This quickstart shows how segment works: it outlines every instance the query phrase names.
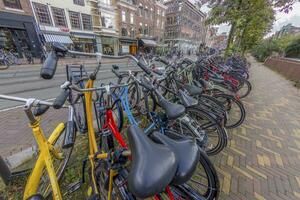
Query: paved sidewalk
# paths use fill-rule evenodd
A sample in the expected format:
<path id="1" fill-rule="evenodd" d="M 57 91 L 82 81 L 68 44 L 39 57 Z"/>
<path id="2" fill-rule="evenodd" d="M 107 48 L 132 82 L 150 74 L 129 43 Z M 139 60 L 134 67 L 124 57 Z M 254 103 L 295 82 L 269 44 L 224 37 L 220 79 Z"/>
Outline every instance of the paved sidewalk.
<path id="1" fill-rule="evenodd" d="M 241 200 L 245 199 L 252 200 L 300 200 L 300 91 L 280 75 L 250 58 L 252 65 L 251 70 L 251 82 L 253 86 L 252 94 L 243 101 L 247 111 L 247 115 L 245 123 L 240 128 L 229 131 L 230 142 L 226 150 L 216 157 L 212 158 L 219 173 L 222 189 L 221 200 Z"/>

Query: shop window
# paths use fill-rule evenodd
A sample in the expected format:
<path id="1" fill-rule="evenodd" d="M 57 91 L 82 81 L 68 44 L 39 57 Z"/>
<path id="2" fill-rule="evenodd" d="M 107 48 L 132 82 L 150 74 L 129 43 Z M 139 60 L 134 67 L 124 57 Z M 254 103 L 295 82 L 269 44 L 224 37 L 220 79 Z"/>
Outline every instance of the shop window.
<path id="1" fill-rule="evenodd" d="M 20 0 L 3 0 L 5 7 L 13 8 L 16 9 L 20 9 L 21 11 L 22 8 L 20 2 Z"/>
<path id="2" fill-rule="evenodd" d="M 85 4 L 84 0 L 73 0 L 73 3 L 77 5 L 84 6 L 85 6 Z"/>
<path id="3" fill-rule="evenodd" d="M 69 11 L 70 22 L 71 24 L 72 29 L 82 29 L 80 19 L 80 13 L 71 11 Z"/>
<path id="4" fill-rule="evenodd" d="M 122 36 L 127 36 L 128 34 L 127 29 L 126 28 L 122 28 L 121 31 Z"/>
<path id="5" fill-rule="evenodd" d="M 36 15 L 38 22 L 43 25 L 52 25 L 52 23 L 49 12 L 48 6 L 43 4 L 33 2 L 33 4 Z"/>
<path id="6" fill-rule="evenodd" d="M 55 25 L 55 26 L 62 27 L 67 27 L 67 21 L 66 23 L 65 13 L 64 9 L 52 7 L 51 10 L 52 8 L 52 13 Z"/>
<path id="7" fill-rule="evenodd" d="M 85 14 L 81 14 L 82 18 L 82 23 L 84 31 L 85 30 L 92 30 L 92 20 L 91 15 Z"/>
<path id="8" fill-rule="evenodd" d="M 149 30 L 148 27 L 145 27 L 144 30 L 144 35 L 148 35 L 149 34 Z"/>
<path id="9" fill-rule="evenodd" d="M 141 27 L 139 27 L 139 34 L 143 34 L 143 28 Z"/>

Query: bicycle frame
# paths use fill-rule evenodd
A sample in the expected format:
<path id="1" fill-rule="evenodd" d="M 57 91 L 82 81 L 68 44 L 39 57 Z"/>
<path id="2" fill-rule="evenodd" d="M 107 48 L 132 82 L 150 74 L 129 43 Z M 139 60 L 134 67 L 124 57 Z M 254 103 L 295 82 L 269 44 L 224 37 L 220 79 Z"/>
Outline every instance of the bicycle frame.
<path id="1" fill-rule="evenodd" d="M 58 159 L 62 159 L 62 156 L 57 149 L 53 146 L 54 143 L 63 131 L 65 127 L 64 123 L 61 123 L 57 126 L 48 139 L 45 136 L 42 130 L 40 123 L 40 117 L 34 123 L 30 123 L 28 127 L 32 128 L 33 134 L 38 146 L 40 153 L 34 168 L 31 173 L 26 185 L 24 193 L 23 198 L 25 200 L 29 197 L 36 194 L 42 174 L 44 168 L 46 168 L 50 181 L 52 187 L 52 191 L 53 199 L 57 200 L 61 200 L 62 198 L 57 179 L 56 173 L 54 169 L 53 164 L 51 153 Z"/>
<path id="2" fill-rule="evenodd" d="M 133 116 L 131 111 L 130 108 L 128 98 L 128 87 L 124 87 L 120 93 L 121 94 L 117 97 L 114 95 L 112 96 L 118 99 L 120 99 L 123 108 L 126 113 L 126 114 L 131 125 L 135 125 L 138 126 L 138 123 Z M 159 120 L 157 116 L 154 116 L 154 112 L 152 115 L 150 112 L 150 114 L 153 118 L 152 117 L 153 121 L 144 131 L 145 134 L 148 135 L 152 132 L 152 130 L 158 127 Z M 174 197 L 168 185 L 166 188 L 166 192 L 170 200 L 174 200 Z M 161 126 L 159 126 L 161 132 L 164 133 L 165 129 L 165 127 Z M 155 200 L 159 200 L 160 198 L 156 195 L 154 196 Z"/>
<path id="3" fill-rule="evenodd" d="M 92 99 L 92 91 L 88 92 L 84 92 L 86 100 L 85 103 L 86 109 L 86 113 L 88 130 L 89 150 L 89 159 L 91 166 L 92 179 L 94 190 L 97 194 L 99 193 L 97 189 L 97 185 L 96 183 L 94 171 L 95 167 L 94 161 L 95 157 L 99 159 L 105 159 L 109 156 L 108 155 L 107 153 L 99 153 L 99 148 L 98 148 L 93 125 Z M 113 118 L 112 110 L 107 108 L 106 113 L 106 120 L 105 124 L 103 128 L 109 128 L 119 143 L 123 148 L 127 148 L 125 141 L 122 136 L 118 130 Z M 112 199 L 111 198 L 113 183 L 113 177 L 118 173 L 114 170 L 110 168 L 109 177 L 109 181 L 108 200 Z M 93 88 L 94 82 L 94 80 L 89 79 L 86 84 L 86 89 L 91 88 Z"/>

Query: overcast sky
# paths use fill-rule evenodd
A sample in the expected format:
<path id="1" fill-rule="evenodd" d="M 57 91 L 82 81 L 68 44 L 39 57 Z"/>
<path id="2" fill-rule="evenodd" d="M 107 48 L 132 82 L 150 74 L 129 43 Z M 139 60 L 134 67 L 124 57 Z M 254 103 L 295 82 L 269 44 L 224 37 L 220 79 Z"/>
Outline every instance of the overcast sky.
<path id="1" fill-rule="evenodd" d="M 284 25 L 291 23 L 295 26 L 296 26 L 300 27 L 300 2 L 298 2 L 293 5 L 293 10 L 288 13 L 281 12 L 277 11 L 276 14 L 276 20 L 274 23 L 273 28 L 269 34 L 267 35 L 271 35 L 275 32 L 279 30 Z M 219 26 L 219 30 L 218 33 L 227 32 L 229 32 L 230 27 L 228 25 L 224 24 L 223 24 Z M 203 12 L 207 12 L 209 9 L 205 7 L 203 7 L 202 10 Z M 194 0 L 190 0 L 192 1 Z"/>

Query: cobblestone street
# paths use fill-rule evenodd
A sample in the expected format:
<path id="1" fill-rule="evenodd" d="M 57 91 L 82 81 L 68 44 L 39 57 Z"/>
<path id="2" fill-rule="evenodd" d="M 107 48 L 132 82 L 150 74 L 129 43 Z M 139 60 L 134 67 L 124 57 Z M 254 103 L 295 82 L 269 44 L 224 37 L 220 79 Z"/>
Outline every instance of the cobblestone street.
<path id="1" fill-rule="evenodd" d="M 243 125 L 236 129 L 228 131 L 230 140 L 227 149 L 214 158 L 212 158 L 219 173 L 221 188 L 221 199 L 236 200 L 252 199 L 263 200 L 292 200 L 300 199 L 300 111 L 300 92 L 291 83 L 275 72 L 251 59 L 251 81 L 253 89 L 250 95 L 243 100 L 247 113 L 246 119 Z"/>

